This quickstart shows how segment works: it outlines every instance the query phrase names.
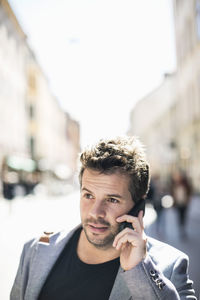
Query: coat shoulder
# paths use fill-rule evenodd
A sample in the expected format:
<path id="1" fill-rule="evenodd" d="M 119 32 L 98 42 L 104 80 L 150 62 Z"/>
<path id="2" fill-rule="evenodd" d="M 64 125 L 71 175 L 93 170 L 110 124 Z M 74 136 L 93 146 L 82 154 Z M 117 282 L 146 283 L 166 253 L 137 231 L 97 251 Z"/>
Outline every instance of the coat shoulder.
<path id="1" fill-rule="evenodd" d="M 148 238 L 148 249 L 149 253 L 157 253 L 155 254 L 161 253 L 163 256 L 166 253 L 168 253 L 168 256 L 171 255 L 174 257 L 178 258 L 179 257 L 188 257 L 185 253 L 178 249 L 166 243 L 160 241 L 156 239 L 149 237 Z"/>
<path id="2" fill-rule="evenodd" d="M 61 243 L 66 240 L 67 243 L 67 241 L 73 234 L 80 225 L 79 225 L 73 229 L 68 230 L 54 231 L 56 232 L 50 231 L 45 231 L 40 235 L 28 241 L 24 244 L 24 248 L 25 252 L 27 251 L 38 247 L 38 244 L 49 244 L 52 246 L 57 245 Z"/>

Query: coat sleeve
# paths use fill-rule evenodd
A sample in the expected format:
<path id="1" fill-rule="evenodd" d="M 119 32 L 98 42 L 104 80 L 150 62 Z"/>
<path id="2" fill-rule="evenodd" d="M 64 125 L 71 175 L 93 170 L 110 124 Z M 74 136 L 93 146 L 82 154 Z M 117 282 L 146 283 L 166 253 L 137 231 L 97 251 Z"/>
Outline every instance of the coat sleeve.
<path id="1" fill-rule="evenodd" d="M 148 254 L 147 257 L 134 268 L 128 271 L 122 271 L 121 273 L 122 279 L 128 287 L 133 299 L 144 299 L 153 300 L 157 299 L 162 300 L 184 300 L 188 299 L 192 300 L 196 300 L 192 286 L 192 282 L 188 278 L 187 269 L 188 271 L 188 261 L 187 256 L 183 257 L 179 257 L 174 264 L 171 275 L 170 279 L 165 276 L 154 263 Z"/>
<path id="2" fill-rule="evenodd" d="M 174 265 L 172 274 L 170 280 L 174 283 L 179 294 L 181 300 L 184 299 L 196 299 L 196 297 L 194 295 L 193 282 L 189 279 L 188 270 L 189 260 L 187 255 L 183 255 L 185 256 L 180 256 L 176 261 Z"/>

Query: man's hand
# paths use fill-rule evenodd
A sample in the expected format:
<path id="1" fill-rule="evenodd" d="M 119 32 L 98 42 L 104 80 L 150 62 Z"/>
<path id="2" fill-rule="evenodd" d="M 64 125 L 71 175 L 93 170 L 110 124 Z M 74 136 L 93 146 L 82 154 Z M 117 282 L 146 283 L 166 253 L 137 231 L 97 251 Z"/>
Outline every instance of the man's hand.
<path id="1" fill-rule="evenodd" d="M 120 261 L 121 267 L 125 270 L 129 270 L 133 268 L 141 261 L 145 258 L 146 254 L 146 243 L 147 241 L 146 236 L 144 232 L 143 217 L 143 211 L 139 211 L 138 217 L 136 217 L 129 215 L 124 215 L 116 219 L 117 222 L 122 222 L 126 221 L 132 223 L 133 229 L 127 228 L 123 230 L 118 234 L 116 236 L 114 240 L 113 245 L 116 249 L 117 250 L 121 250 L 120 257 Z"/>

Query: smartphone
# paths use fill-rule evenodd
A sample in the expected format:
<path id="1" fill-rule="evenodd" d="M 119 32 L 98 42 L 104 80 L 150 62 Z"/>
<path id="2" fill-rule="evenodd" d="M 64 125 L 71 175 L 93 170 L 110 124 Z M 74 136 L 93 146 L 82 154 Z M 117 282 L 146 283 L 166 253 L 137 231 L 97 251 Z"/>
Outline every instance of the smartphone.
<path id="1" fill-rule="evenodd" d="M 130 215 L 135 216 L 137 217 L 139 213 L 139 211 L 143 210 L 143 217 L 145 213 L 145 199 L 142 199 L 138 201 L 134 206 L 127 214 Z M 124 221 L 120 225 L 120 231 L 121 231 L 127 227 L 133 229 L 132 223 Z"/>

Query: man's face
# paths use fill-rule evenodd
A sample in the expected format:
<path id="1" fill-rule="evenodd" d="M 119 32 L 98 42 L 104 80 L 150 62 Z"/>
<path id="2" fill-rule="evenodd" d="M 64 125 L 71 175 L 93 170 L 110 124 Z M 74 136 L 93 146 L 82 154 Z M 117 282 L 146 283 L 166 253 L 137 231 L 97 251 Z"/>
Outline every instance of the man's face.
<path id="1" fill-rule="evenodd" d="M 85 169 L 82 178 L 81 196 L 80 207 L 82 225 L 88 241 L 97 248 L 106 249 L 112 246 L 114 238 L 119 231 L 119 223 L 116 222 L 116 218 L 128 212 L 134 205 L 128 188 L 129 186 L 129 176 L 116 172 L 113 174 L 102 174 L 97 171 L 89 169 Z"/>

